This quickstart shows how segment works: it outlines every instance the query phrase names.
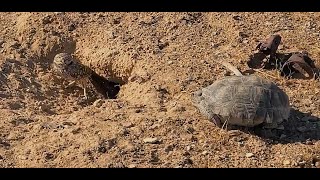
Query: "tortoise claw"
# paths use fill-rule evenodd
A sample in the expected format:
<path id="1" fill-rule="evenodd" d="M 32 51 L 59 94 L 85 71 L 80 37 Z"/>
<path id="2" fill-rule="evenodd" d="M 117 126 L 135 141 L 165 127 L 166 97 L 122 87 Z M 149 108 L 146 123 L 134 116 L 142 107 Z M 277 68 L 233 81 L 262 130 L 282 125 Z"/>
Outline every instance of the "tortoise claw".
<path id="1" fill-rule="evenodd" d="M 220 117 L 219 117 L 216 115 L 215 114 L 211 120 L 217 127 L 221 128 L 223 124 L 222 125 L 221 121 Z"/>

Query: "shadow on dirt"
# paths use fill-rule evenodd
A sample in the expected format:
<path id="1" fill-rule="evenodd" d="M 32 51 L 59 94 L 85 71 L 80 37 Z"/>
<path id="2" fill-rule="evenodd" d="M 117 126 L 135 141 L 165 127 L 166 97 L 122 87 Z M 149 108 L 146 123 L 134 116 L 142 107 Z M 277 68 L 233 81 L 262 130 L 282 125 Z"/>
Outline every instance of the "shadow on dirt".
<path id="1" fill-rule="evenodd" d="M 237 129 L 246 133 L 259 136 L 260 137 L 269 143 L 273 144 L 277 144 L 302 143 L 310 145 L 314 144 L 314 142 L 320 140 L 320 117 L 313 116 L 308 113 L 304 113 L 299 111 L 295 109 L 291 109 L 289 120 L 283 123 L 283 128 L 279 129 L 266 129 L 261 126 L 258 126 L 254 128 L 232 127 L 232 129 Z"/>

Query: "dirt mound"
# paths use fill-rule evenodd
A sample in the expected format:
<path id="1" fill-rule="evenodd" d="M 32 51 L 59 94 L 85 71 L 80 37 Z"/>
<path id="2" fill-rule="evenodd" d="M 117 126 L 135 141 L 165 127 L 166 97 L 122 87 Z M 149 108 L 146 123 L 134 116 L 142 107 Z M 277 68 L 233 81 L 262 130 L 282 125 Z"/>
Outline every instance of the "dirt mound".
<path id="1" fill-rule="evenodd" d="M 0 13 L 0 50 L 2 54 L 0 58 L 0 99 L 0 167 L 312 167 L 319 166 L 320 143 L 319 104 L 320 83 L 312 80 L 286 80 L 279 75 L 277 71 L 264 72 L 255 74 L 273 81 L 287 92 L 293 107 L 290 123 L 282 130 L 259 133 L 248 130 L 228 132 L 217 128 L 198 112 L 190 100 L 191 93 L 211 83 L 227 74 L 227 70 L 214 62 L 213 58 L 220 58 L 232 63 L 242 70 L 248 69 L 246 62 L 259 40 L 263 40 L 270 34 L 277 32 L 283 37 L 283 45 L 279 46 L 279 51 L 308 51 L 315 63 L 319 65 L 319 13 L 64 13 Z M 54 74 L 51 67 L 54 55 L 61 52 L 68 52 L 102 76 L 122 84 L 118 98 L 84 105 L 79 101 L 83 90 L 77 86 L 66 88 L 67 82 Z"/>

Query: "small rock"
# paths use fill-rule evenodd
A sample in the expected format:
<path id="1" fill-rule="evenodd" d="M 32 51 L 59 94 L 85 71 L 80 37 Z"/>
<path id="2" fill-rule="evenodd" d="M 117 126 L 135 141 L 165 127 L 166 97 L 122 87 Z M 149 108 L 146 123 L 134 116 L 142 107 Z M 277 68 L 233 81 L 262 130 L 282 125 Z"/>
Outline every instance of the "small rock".
<path id="1" fill-rule="evenodd" d="M 246 39 L 241 42 L 245 44 L 246 44 L 250 41 Z"/>
<path id="2" fill-rule="evenodd" d="M 268 26 L 273 24 L 270 22 L 266 22 L 265 25 Z"/>
<path id="3" fill-rule="evenodd" d="M 54 12 L 55 15 L 64 15 L 66 13 L 64 12 Z"/>
<path id="4" fill-rule="evenodd" d="M 136 108 L 135 113 L 139 113 L 143 111 L 141 109 L 137 109 Z"/>
<path id="5" fill-rule="evenodd" d="M 54 155 L 51 153 L 45 153 L 45 158 L 46 160 L 50 160 L 54 158 Z"/>
<path id="6" fill-rule="evenodd" d="M 288 160 L 284 160 L 283 163 L 283 165 L 290 165 L 291 162 Z"/>
<path id="7" fill-rule="evenodd" d="M 149 138 L 151 137 L 143 139 L 143 142 L 146 143 L 154 144 L 159 142 L 158 138 Z"/>
<path id="8" fill-rule="evenodd" d="M 182 106 L 176 106 L 172 108 L 172 111 L 177 112 L 181 112 L 186 111 L 186 108 Z"/>
<path id="9" fill-rule="evenodd" d="M 254 156 L 254 154 L 252 153 L 246 153 L 245 157 L 246 156 L 248 158 L 250 158 Z"/>
<path id="10" fill-rule="evenodd" d="M 104 102 L 102 99 L 100 99 L 96 100 L 93 104 L 94 106 L 98 108 L 101 107 Z"/>
<path id="11" fill-rule="evenodd" d="M 247 34 L 243 32 L 239 32 L 239 36 L 242 38 L 248 38 L 250 36 L 248 35 Z"/>
<path id="12" fill-rule="evenodd" d="M 237 136 L 241 134 L 241 131 L 237 130 L 232 130 L 228 131 L 229 135 L 232 136 Z"/>
<path id="13" fill-rule="evenodd" d="M 28 159 L 27 156 L 21 155 L 20 155 L 17 157 L 21 160 L 27 160 Z"/>
<path id="14" fill-rule="evenodd" d="M 314 145 L 314 143 L 312 141 L 308 140 L 306 140 L 305 144 L 308 145 Z"/>
<path id="15" fill-rule="evenodd" d="M 123 121 L 122 126 L 126 128 L 130 128 L 134 126 L 134 124 L 130 122 L 124 122 Z"/>
<path id="16" fill-rule="evenodd" d="M 236 15 L 232 17 L 234 18 L 232 19 L 237 20 L 241 20 L 241 16 L 237 15 Z"/>
<path id="17" fill-rule="evenodd" d="M 159 125 L 161 124 L 154 124 L 148 128 L 150 129 L 148 130 L 153 130 L 161 126 Z"/>
<path id="18" fill-rule="evenodd" d="M 108 150 L 115 146 L 116 144 L 116 139 L 114 138 L 110 138 L 112 139 L 105 140 L 100 143 L 100 146 L 105 146 L 107 149 Z"/>
<path id="19" fill-rule="evenodd" d="M 124 149 L 123 147 L 124 151 L 128 152 L 132 152 L 136 150 L 137 148 L 132 142 L 128 141 L 127 140 L 124 144 Z"/>
<path id="20" fill-rule="evenodd" d="M 52 30 L 49 32 L 54 36 L 60 35 L 59 34 L 59 32 Z"/>
<path id="21" fill-rule="evenodd" d="M 193 161 L 189 158 L 185 158 L 182 162 L 183 165 L 186 165 L 193 164 Z"/>
<path id="22" fill-rule="evenodd" d="M 181 154 L 184 156 L 189 156 L 190 154 L 190 152 L 186 151 L 185 151 Z"/>
<path id="23" fill-rule="evenodd" d="M 9 44 L 9 46 L 12 48 L 17 49 L 22 45 L 20 44 L 16 41 L 14 41 Z"/>
<path id="24" fill-rule="evenodd" d="M 128 165 L 128 168 L 136 168 L 138 166 L 135 164 L 132 164 Z"/>
<path id="25" fill-rule="evenodd" d="M 297 130 L 300 132 L 304 132 L 308 129 L 304 126 L 300 126 L 302 127 L 298 127 Z"/>
<path id="26" fill-rule="evenodd" d="M 314 156 L 312 161 L 315 165 L 315 163 L 320 162 L 320 157 L 318 156 L 315 157 Z"/>
<path id="27" fill-rule="evenodd" d="M 304 167 L 306 165 L 306 161 L 302 160 L 303 161 L 299 161 L 298 164 L 300 167 Z"/>
<path id="28" fill-rule="evenodd" d="M 168 61 L 169 66 L 170 65 L 173 64 L 173 61 Z"/>
<path id="29" fill-rule="evenodd" d="M 97 150 L 98 150 L 99 153 L 106 153 L 107 150 L 106 147 L 102 146 L 99 146 Z"/>
<path id="30" fill-rule="evenodd" d="M 189 126 L 185 128 L 187 132 L 192 134 L 195 130 L 193 130 L 195 129 Z"/>
<path id="31" fill-rule="evenodd" d="M 73 129 L 71 132 L 72 134 L 76 134 L 80 132 L 81 128 L 80 127 Z"/>
<path id="32" fill-rule="evenodd" d="M 48 24 L 52 22 L 52 20 L 51 16 L 47 16 L 42 19 L 42 23 L 45 25 L 46 24 Z"/>
<path id="33" fill-rule="evenodd" d="M 49 106 L 45 104 L 41 104 L 39 107 L 40 111 L 47 112 L 50 110 L 50 106 Z"/>
<path id="34" fill-rule="evenodd" d="M 75 25 L 74 24 L 70 24 L 68 27 L 68 31 L 72 31 L 76 29 Z"/>
<path id="35" fill-rule="evenodd" d="M 200 154 L 205 155 L 209 154 L 208 151 L 204 151 Z"/>
<path id="36" fill-rule="evenodd" d="M 164 150 L 165 150 L 166 154 L 167 153 L 173 150 L 174 146 L 173 148 L 173 145 L 170 145 L 166 146 Z"/>
<path id="37" fill-rule="evenodd" d="M 11 132 L 7 135 L 6 139 L 9 140 L 15 140 L 17 135 L 16 134 L 15 132 Z"/>

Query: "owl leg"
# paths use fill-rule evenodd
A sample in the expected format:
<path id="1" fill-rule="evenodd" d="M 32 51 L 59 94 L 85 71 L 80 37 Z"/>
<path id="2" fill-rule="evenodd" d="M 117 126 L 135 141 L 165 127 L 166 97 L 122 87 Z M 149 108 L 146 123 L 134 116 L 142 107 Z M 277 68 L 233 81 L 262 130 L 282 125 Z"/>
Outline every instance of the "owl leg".
<path id="1" fill-rule="evenodd" d="M 83 87 L 84 93 L 84 94 L 85 99 L 89 99 L 88 98 L 86 90 L 86 87 Z"/>
<path id="2" fill-rule="evenodd" d="M 80 80 L 81 87 L 83 88 L 83 95 L 86 100 L 88 99 L 87 92 L 87 86 L 86 79 L 81 79 L 83 80 Z"/>

